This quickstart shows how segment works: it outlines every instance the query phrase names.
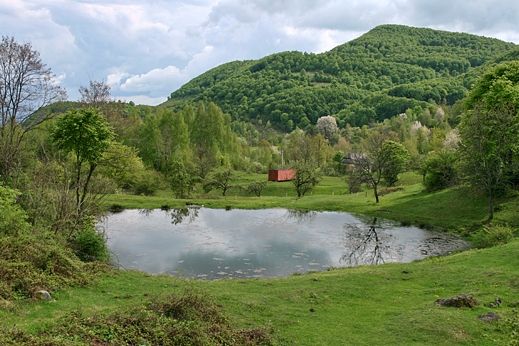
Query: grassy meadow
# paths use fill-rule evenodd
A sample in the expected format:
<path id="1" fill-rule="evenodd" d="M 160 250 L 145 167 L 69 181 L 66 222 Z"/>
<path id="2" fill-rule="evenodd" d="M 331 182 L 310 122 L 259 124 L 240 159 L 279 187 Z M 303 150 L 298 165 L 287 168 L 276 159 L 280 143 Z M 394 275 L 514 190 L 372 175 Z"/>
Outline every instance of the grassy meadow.
<path id="1" fill-rule="evenodd" d="M 168 276 L 156 276 L 134 271 L 112 270 L 94 280 L 87 286 L 66 289 L 53 293 L 55 300 L 50 302 L 18 302 L 8 309 L 0 310 L 0 318 L 4 324 L 32 334 L 45 333 L 77 313 L 89 316 L 103 316 L 131 311 L 158 297 L 195 291 L 207 296 L 221 308 L 231 324 L 240 328 L 260 327 L 270 331 L 274 345 L 505 345 L 513 338 L 514 323 L 510 321 L 519 303 L 519 241 L 515 240 L 508 244 L 486 249 L 474 249 L 444 257 L 432 258 L 407 264 L 390 264 L 333 270 L 283 278 L 209 281 L 180 279 Z M 401 179 L 402 187 L 383 195 L 379 204 L 375 204 L 370 190 L 355 194 L 346 194 L 346 184 L 341 178 L 325 177 L 312 193 L 300 199 L 295 198 L 292 183 L 269 183 L 261 197 L 249 197 L 236 187 L 224 198 L 216 192 L 200 195 L 188 200 L 176 200 L 166 190 L 157 196 L 109 195 L 104 200 L 104 206 L 118 205 L 128 208 L 158 208 L 162 206 L 177 207 L 194 204 L 215 208 L 264 208 L 277 207 L 314 210 L 336 210 L 387 218 L 409 224 L 455 232 L 465 236 L 481 225 L 486 216 L 485 200 L 462 186 L 433 193 L 424 192 L 418 174 L 406 174 Z M 509 198 L 501 201 L 496 216 L 496 222 L 519 226 L 518 198 Z M 471 293 L 480 303 L 475 309 L 437 307 L 435 299 Z M 503 317 L 500 321 L 491 323 L 479 321 L 478 316 L 494 310 Z M 237 181 L 238 185 L 258 180 L 264 175 L 241 175 Z M 498 297 L 504 302 L 500 308 L 490 308 L 484 305 L 493 301 Z"/>

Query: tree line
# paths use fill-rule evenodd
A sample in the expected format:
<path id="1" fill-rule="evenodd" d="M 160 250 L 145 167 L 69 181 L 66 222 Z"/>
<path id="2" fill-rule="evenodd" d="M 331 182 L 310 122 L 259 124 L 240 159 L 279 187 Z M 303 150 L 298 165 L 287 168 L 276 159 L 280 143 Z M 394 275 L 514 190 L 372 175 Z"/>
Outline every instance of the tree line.
<path id="1" fill-rule="evenodd" d="M 481 66 L 505 59 L 513 60 L 515 45 L 497 40 L 459 33 L 453 33 L 394 25 L 382 25 L 358 38 L 321 55 L 297 52 L 285 52 L 272 55 L 259 60 L 228 63 L 202 74 L 171 94 L 167 106 L 179 107 L 189 100 L 208 100 L 214 102 L 235 119 L 257 122 L 269 122 L 278 130 L 289 132 L 297 127 L 303 128 L 309 123 L 315 123 L 320 116 L 335 115 L 341 126 L 347 124 L 359 126 L 381 121 L 403 112 L 408 108 L 420 106 L 424 109 L 432 105 L 451 105 L 465 96 L 472 85 L 474 71 L 481 71 Z M 353 107 L 361 110 L 353 115 L 350 111 Z"/>

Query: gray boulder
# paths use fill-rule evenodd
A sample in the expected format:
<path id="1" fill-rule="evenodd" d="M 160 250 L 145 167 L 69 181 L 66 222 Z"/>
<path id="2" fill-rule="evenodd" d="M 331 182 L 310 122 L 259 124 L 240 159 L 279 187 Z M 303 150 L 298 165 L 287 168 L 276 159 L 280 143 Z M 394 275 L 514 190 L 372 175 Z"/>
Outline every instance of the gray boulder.
<path id="1" fill-rule="evenodd" d="M 41 300 L 48 301 L 52 300 L 52 297 L 48 291 L 44 290 L 39 290 L 34 293 L 34 298 L 38 300 Z"/>

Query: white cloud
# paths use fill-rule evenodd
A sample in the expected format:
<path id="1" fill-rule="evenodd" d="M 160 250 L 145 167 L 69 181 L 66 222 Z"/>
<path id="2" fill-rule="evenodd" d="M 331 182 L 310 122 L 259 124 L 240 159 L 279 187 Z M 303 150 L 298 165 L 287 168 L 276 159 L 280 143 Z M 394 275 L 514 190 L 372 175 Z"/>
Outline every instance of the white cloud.
<path id="1" fill-rule="evenodd" d="M 124 79 L 130 76 L 128 73 L 119 71 L 116 70 L 116 71 L 109 74 L 106 78 L 106 82 L 111 88 L 118 87 Z"/>
<path id="2" fill-rule="evenodd" d="M 63 76 L 62 82 L 72 99 L 76 98 L 78 86 L 87 84 L 90 79 L 104 80 L 112 86 L 114 96 L 141 102 L 157 102 L 187 81 L 208 69 L 228 61 L 258 58 L 276 52 L 290 50 L 322 52 L 353 38 L 379 24 L 395 23 L 471 32 L 499 38 L 509 41 L 519 42 L 519 29 L 516 22 L 519 17 L 519 2 L 482 0 L 473 1 L 453 0 L 355 0 L 349 1 L 331 0 L 158 0 L 147 2 L 135 0 L 0 0 L 0 30 L 1 34 L 14 35 L 19 41 L 30 41 L 57 75 Z"/>
<path id="3" fill-rule="evenodd" d="M 144 92 L 151 93 L 151 88 L 162 90 L 164 86 L 174 84 L 178 81 L 182 82 L 186 80 L 186 77 L 180 69 L 175 66 L 169 66 L 162 68 L 152 69 L 146 73 L 132 76 L 126 79 L 120 86 L 120 90 L 126 92 Z"/>

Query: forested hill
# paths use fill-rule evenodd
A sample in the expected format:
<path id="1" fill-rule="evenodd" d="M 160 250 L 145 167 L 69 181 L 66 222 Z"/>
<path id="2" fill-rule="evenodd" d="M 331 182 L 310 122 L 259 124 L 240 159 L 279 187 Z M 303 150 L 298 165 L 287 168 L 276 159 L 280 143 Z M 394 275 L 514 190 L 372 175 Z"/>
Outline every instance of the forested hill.
<path id="1" fill-rule="evenodd" d="M 280 130 L 292 130 L 295 126 L 304 127 L 310 123 L 315 123 L 318 117 L 332 114 L 338 116 L 340 124 L 348 123 L 360 125 L 390 117 L 415 107 L 424 107 L 432 103 L 441 104 L 451 104 L 463 97 L 484 64 L 505 60 L 518 59 L 519 46 L 494 39 L 462 33 L 456 33 L 397 25 L 381 25 L 358 38 L 322 54 L 294 52 L 285 52 L 268 56 L 259 60 L 229 62 L 215 68 L 195 78 L 171 94 L 166 106 L 178 107 L 187 101 L 204 99 L 213 101 L 236 119 L 270 122 Z"/>

